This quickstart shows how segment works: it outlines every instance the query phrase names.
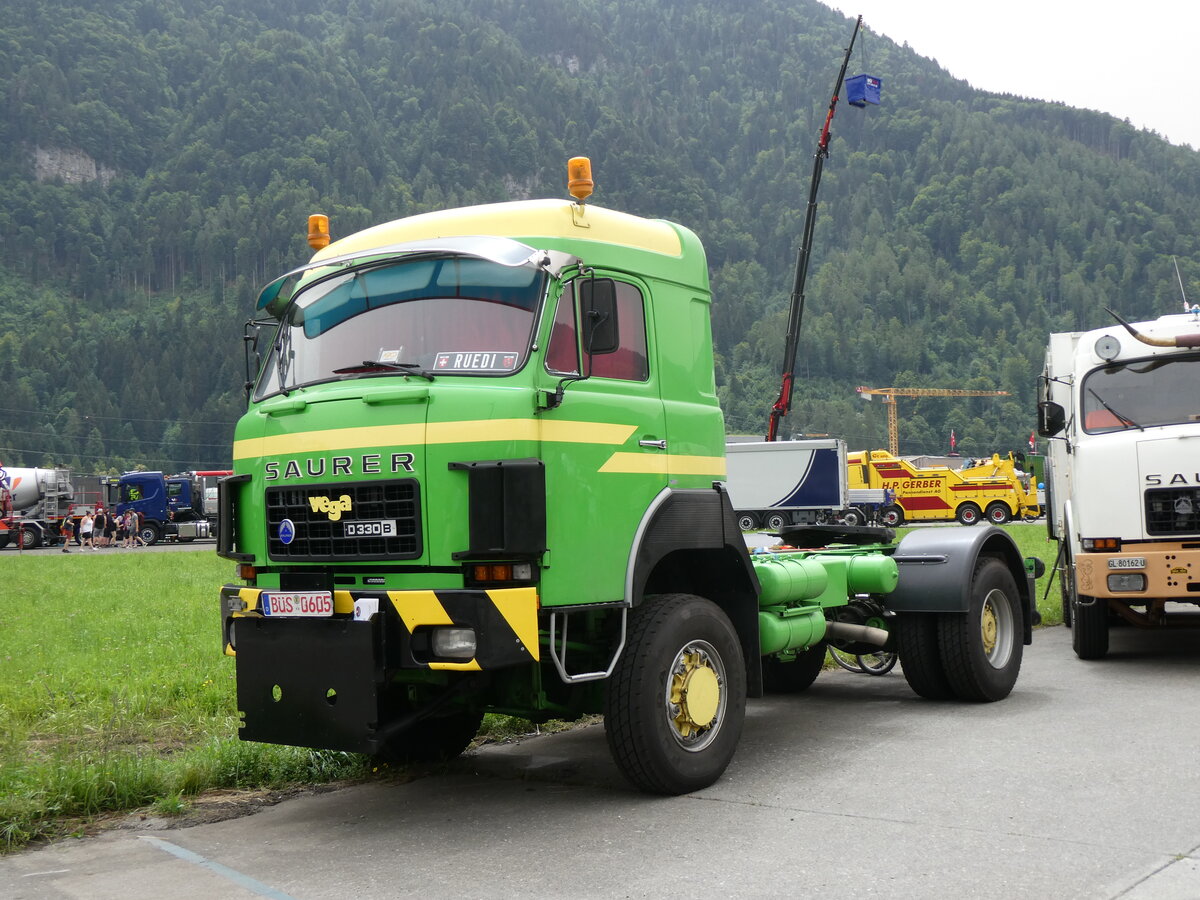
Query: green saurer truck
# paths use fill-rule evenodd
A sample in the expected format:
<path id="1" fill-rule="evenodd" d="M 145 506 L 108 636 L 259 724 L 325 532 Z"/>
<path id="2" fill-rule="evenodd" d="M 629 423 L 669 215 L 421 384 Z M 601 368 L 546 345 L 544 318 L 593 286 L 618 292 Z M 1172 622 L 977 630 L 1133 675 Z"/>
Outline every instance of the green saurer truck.
<path id="1" fill-rule="evenodd" d="M 329 242 L 324 216 L 309 219 L 313 259 L 264 288 L 248 331 L 248 409 L 235 428 L 233 473 L 220 483 L 218 553 L 237 563 L 237 580 L 221 590 L 224 650 L 235 659 L 242 739 L 359 752 L 404 760 L 445 759 L 465 750 L 488 710 L 542 721 L 602 713 L 613 758 L 635 787 L 669 795 L 698 790 L 718 780 L 735 753 L 749 697 L 807 689 L 821 670 L 828 641 L 854 653 L 894 647 L 911 688 L 927 698 L 996 701 L 1013 689 L 1035 616 L 1033 578 L 1011 538 L 995 527 L 915 531 L 896 544 L 884 528 L 785 527 L 781 539 L 796 550 L 751 553 L 725 491 L 724 426 L 714 384 L 708 268 L 701 242 L 687 227 L 592 206 L 590 166 L 581 157 L 571 162 L 571 199 L 510 202 L 415 215 Z"/>

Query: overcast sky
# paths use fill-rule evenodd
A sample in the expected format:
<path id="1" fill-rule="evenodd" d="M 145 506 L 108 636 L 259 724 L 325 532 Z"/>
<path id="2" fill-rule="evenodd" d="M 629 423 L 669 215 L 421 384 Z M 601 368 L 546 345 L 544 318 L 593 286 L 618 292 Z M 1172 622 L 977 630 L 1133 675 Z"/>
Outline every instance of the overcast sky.
<path id="1" fill-rule="evenodd" d="M 871 37 L 881 34 L 937 62 L 953 75 L 979 89 L 1065 103 L 1069 106 L 1102 111 L 1155 131 L 1173 144 L 1200 148 L 1200 0 L 1137 0 L 1128 4 L 1095 0 L 1013 0 L 986 3 L 975 0 L 821 0 L 851 18 L 861 14 L 868 30 L 864 52 L 869 71 Z M 883 77 L 883 103 L 887 103 L 887 72 L 868 72 Z M 857 44 L 850 72 L 864 59 Z"/>

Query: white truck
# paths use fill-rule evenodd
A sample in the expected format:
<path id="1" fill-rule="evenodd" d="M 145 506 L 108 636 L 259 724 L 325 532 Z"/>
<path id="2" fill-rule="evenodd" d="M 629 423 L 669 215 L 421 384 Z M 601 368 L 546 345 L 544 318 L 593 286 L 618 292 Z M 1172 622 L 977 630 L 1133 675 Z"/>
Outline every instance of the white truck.
<path id="1" fill-rule="evenodd" d="M 816 524 L 846 508 L 848 504 L 846 458 L 846 445 L 841 439 L 811 439 L 788 441 L 726 442 L 727 491 L 742 530 L 749 531 L 761 528 L 776 531 L 788 525 Z"/>
<path id="2" fill-rule="evenodd" d="M 1050 537 L 1060 542 L 1056 569 L 1061 584 L 1064 621 L 1073 627 L 1073 650 L 1082 659 L 1100 659 L 1108 653 L 1110 621 L 1118 621 L 1147 629 L 1196 624 L 1195 608 L 1200 602 L 1200 306 L 1188 312 L 1130 325 L 1119 318 L 1113 326 L 1084 332 L 1051 334 L 1039 387 L 1039 433 L 1050 440 L 1046 463 L 1047 521 Z"/>
<path id="3" fill-rule="evenodd" d="M 11 543 L 24 549 L 33 549 L 44 544 L 52 545 L 59 542 L 61 525 L 64 518 L 69 518 L 74 494 L 69 470 L 63 469 L 7 467 L 0 463 L 0 550 Z"/>

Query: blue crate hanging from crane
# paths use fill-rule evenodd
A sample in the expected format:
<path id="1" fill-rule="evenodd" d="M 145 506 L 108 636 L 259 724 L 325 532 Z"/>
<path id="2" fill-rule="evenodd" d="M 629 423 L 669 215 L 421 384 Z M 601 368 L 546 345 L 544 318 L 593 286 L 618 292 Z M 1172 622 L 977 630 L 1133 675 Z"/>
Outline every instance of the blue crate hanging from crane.
<path id="1" fill-rule="evenodd" d="M 881 79 L 877 77 L 865 74 L 860 74 L 846 78 L 845 82 L 848 104 L 861 108 L 869 104 L 880 105 Z"/>

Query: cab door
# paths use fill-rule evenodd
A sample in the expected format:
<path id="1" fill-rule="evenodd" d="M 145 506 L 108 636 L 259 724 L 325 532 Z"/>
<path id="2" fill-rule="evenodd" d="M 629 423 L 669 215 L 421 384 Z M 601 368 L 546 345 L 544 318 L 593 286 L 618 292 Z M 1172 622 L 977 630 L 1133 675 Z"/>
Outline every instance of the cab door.
<path id="1" fill-rule="evenodd" d="M 549 563 L 542 576 L 543 606 L 623 600 L 631 544 L 646 511 L 668 483 L 668 437 L 659 373 L 655 372 L 654 337 L 648 313 L 649 295 L 645 286 L 630 279 L 595 272 L 575 278 L 564 286 L 542 335 L 545 345 L 539 376 L 541 454 L 546 468 Z"/>

